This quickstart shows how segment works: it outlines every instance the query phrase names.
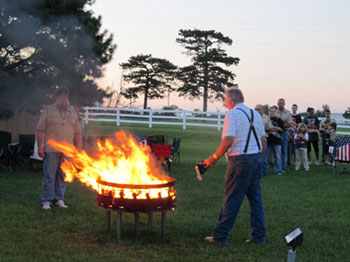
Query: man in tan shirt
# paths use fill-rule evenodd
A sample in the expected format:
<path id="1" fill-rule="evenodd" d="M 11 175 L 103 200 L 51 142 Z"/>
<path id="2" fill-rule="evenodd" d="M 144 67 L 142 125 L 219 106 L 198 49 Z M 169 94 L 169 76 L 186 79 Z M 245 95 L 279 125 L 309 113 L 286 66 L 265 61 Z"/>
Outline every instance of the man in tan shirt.
<path id="1" fill-rule="evenodd" d="M 289 110 L 285 109 L 285 99 L 281 98 L 277 100 L 278 109 L 276 112 L 276 116 L 280 118 L 284 123 L 284 130 L 282 133 L 282 172 L 283 174 L 286 170 L 287 164 L 288 144 L 288 130 L 292 124 L 293 123 L 292 116 L 291 112 Z"/>
<path id="2" fill-rule="evenodd" d="M 262 104 L 258 104 L 255 106 L 255 110 L 262 116 L 263 123 L 265 130 L 265 136 L 268 137 L 268 132 L 272 130 L 270 129 L 273 128 L 270 117 L 263 112 L 263 106 Z"/>
<path id="3" fill-rule="evenodd" d="M 66 142 L 71 144 L 75 144 L 78 150 L 82 150 L 82 130 L 79 122 L 77 113 L 73 107 L 69 105 L 69 89 L 62 87 L 56 90 L 55 95 L 55 103 L 51 105 L 45 106 L 38 123 L 37 128 L 38 154 L 44 159 L 43 170 L 44 174 L 42 183 L 41 204 L 43 209 L 50 209 L 52 204 L 62 208 L 67 208 L 64 202 L 64 196 L 66 184 L 64 180 L 65 176 L 60 167 L 61 163 L 64 161 L 65 157 L 62 153 L 52 147 L 47 143 L 50 138 L 58 142 Z"/>

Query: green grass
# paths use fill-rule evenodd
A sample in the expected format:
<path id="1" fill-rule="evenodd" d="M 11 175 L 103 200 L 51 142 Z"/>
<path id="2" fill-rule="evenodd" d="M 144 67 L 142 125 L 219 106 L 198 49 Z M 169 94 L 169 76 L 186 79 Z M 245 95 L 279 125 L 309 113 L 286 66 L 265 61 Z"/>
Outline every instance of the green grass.
<path id="1" fill-rule="evenodd" d="M 288 170 L 282 178 L 275 175 L 263 177 L 262 186 L 267 226 L 267 245 L 245 245 L 244 240 L 250 237 L 249 214 L 248 201 L 244 201 L 226 246 L 203 243 L 204 236 L 211 235 L 222 203 L 224 186 L 225 163 L 223 159 L 205 173 L 203 182 L 198 182 L 195 177 L 194 164 L 212 154 L 220 142 L 221 133 L 213 128 L 188 128 L 159 126 L 149 129 L 144 125 L 123 125 L 119 128 L 140 135 L 166 134 L 171 138 L 181 137 L 181 164 L 172 166 L 170 175 L 176 179 L 177 193 L 177 209 L 167 214 L 167 233 L 166 241 L 161 240 L 160 214 L 154 214 L 154 228 L 152 232 L 147 232 L 147 217 L 141 213 L 141 231 L 137 240 L 134 233 L 134 219 L 132 214 L 123 214 L 122 241 L 116 241 L 116 215 L 112 213 L 111 232 L 106 232 L 105 221 L 105 212 L 96 207 L 96 193 L 77 181 L 67 185 L 66 202 L 70 207 L 66 209 L 54 208 L 48 211 L 42 210 L 39 205 L 42 174 L 40 170 L 19 170 L 13 173 L 0 172 L 0 261 L 168 261 L 286 261 L 288 249 L 283 237 L 297 226 L 301 226 L 304 232 L 304 243 L 297 251 L 297 261 L 348 261 L 350 243 L 349 174 L 334 174 L 332 167 L 312 165 L 309 173 Z M 86 135 L 112 135 L 118 128 L 112 124 L 89 124 L 86 129 Z"/>

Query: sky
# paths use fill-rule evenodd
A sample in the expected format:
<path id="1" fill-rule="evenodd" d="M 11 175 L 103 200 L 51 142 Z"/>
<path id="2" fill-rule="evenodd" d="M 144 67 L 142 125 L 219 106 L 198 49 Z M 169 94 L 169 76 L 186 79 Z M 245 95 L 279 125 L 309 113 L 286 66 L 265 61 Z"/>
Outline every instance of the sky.
<path id="1" fill-rule="evenodd" d="M 235 82 L 243 92 L 246 105 L 253 107 L 257 104 L 277 104 L 278 98 L 285 98 L 287 110 L 295 103 L 299 105 L 299 112 L 304 112 L 310 106 L 320 110 L 325 103 L 329 105 L 332 112 L 344 112 L 350 105 L 350 15 L 350 1 L 342 0 L 220 0 L 213 1 L 203 0 L 178 0 L 174 1 L 164 0 L 130 0 L 126 1 L 104 0 L 98 0 L 90 7 L 96 15 L 102 15 L 102 27 L 113 34 L 117 48 L 113 59 L 106 67 L 104 77 L 98 80 L 99 85 L 104 88 L 111 85 L 117 91 L 121 82 L 121 70 L 119 64 L 127 61 L 129 57 L 140 54 L 150 54 L 155 57 L 164 58 L 179 66 L 185 66 L 191 63 L 190 58 L 184 54 L 184 49 L 176 41 L 180 29 L 216 30 L 231 38 L 234 43 L 230 46 L 226 45 L 222 46 L 229 56 L 241 58 L 239 65 L 228 68 L 236 74 Z M 174 104 L 185 110 L 202 109 L 203 99 L 190 101 L 171 94 L 169 99 L 148 100 L 148 105 L 154 109 L 160 109 L 165 106 Z M 208 111 L 224 111 L 223 102 L 208 103 Z M 143 108 L 143 96 L 134 106 Z"/>

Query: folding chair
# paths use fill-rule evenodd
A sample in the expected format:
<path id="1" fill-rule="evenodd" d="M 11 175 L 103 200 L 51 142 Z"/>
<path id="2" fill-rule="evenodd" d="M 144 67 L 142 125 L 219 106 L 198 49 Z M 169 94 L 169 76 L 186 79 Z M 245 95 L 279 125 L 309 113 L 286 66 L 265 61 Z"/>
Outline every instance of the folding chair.
<path id="1" fill-rule="evenodd" d="M 168 171 L 170 171 L 170 163 L 169 159 L 171 158 L 171 150 L 172 150 L 170 145 L 153 144 L 151 147 L 152 152 L 160 161 L 161 159 L 163 163 L 167 165 Z"/>
<path id="2" fill-rule="evenodd" d="M 179 138 L 174 138 L 173 141 L 172 145 L 171 158 L 172 162 L 179 164 L 180 164 L 180 143 L 181 139 Z"/>
<path id="3" fill-rule="evenodd" d="M 3 170 L 8 171 L 14 171 L 16 167 L 17 161 L 17 154 L 19 150 L 19 146 L 18 144 L 14 145 L 11 145 L 11 141 L 12 137 L 11 133 L 4 131 L 0 131 L 0 166 Z"/>
<path id="4" fill-rule="evenodd" d="M 27 166 L 32 167 L 32 162 L 30 157 L 34 154 L 35 140 L 35 134 L 21 134 L 20 136 L 19 134 L 19 139 L 20 149 L 18 157 L 19 161 L 19 163 L 24 165 Z"/>

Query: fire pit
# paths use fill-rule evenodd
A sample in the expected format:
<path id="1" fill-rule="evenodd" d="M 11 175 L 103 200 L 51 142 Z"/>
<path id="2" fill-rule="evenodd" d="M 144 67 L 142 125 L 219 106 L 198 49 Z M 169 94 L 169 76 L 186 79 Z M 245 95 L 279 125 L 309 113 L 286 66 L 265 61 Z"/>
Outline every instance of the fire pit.
<path id="1" fill-rule="evenodd" d="M 65 181 L 70 182 L 75 178 L 97 191 L 97 206 L 106 211 L 107 221 L 107 229 L 110 230 L 110 221 L 111 211 L 117 212 L 117 238 L 120 239 L 122 214 L 124 212 L 134 213 L 135 219 L 135 229 L 137 236 L 139 232 L 139 213 L 148 213 L 148 229 L 152 230 L 153 212 L 161 212 L 162 216 L 162 236 L 165 237 L 166 219 L 166 212 L 170 210 L 174 210 L 176 205 L 176 198 L 175 179 L 169 177 L 161 166 L 158 160 L 152 155 L 149 147 L 139 145 L 133 137 L 121 131 L 116 133 L 116 138 L 114 142 L 108 139 L 104 141 L 97 141 L 97 149 L 90 156 L 84 151 L 79 151 L 72 145 L 65 143 L 61 143 L 50 140 L 50 145 L 64 153 L 71 160 L 65 160 L 61 167 L 66 175 Z"/>
<path id="2" fill-rule="evenodd" d="M 148 213 L 148 230 L 152 230 L 153 224 L 153 212 L 161 212 L 162 214 L 161 224 L 162 232 L 162 237 L 165 238 L 166 230 L 166 212 L 170 210 L 174 210 L 176 205 L 176 199 L 175 180 L 171 181 L 167 183 L 151 185 L 121 184 L 108 182 L 98 179 L 97 183 L 99 184 L 98 188 L 97 203 L 98 206 L 106 210 L 106 222 L 107 230 L 110 231 L 110 221 L 111 211 L 117 211 L 117 239 L 120 240 L 121 236 L 122 213 L 127 212 L 134 213 L 135 219 L 135 232 L 137 236 L 139 233 L 139 213 Z"/>

